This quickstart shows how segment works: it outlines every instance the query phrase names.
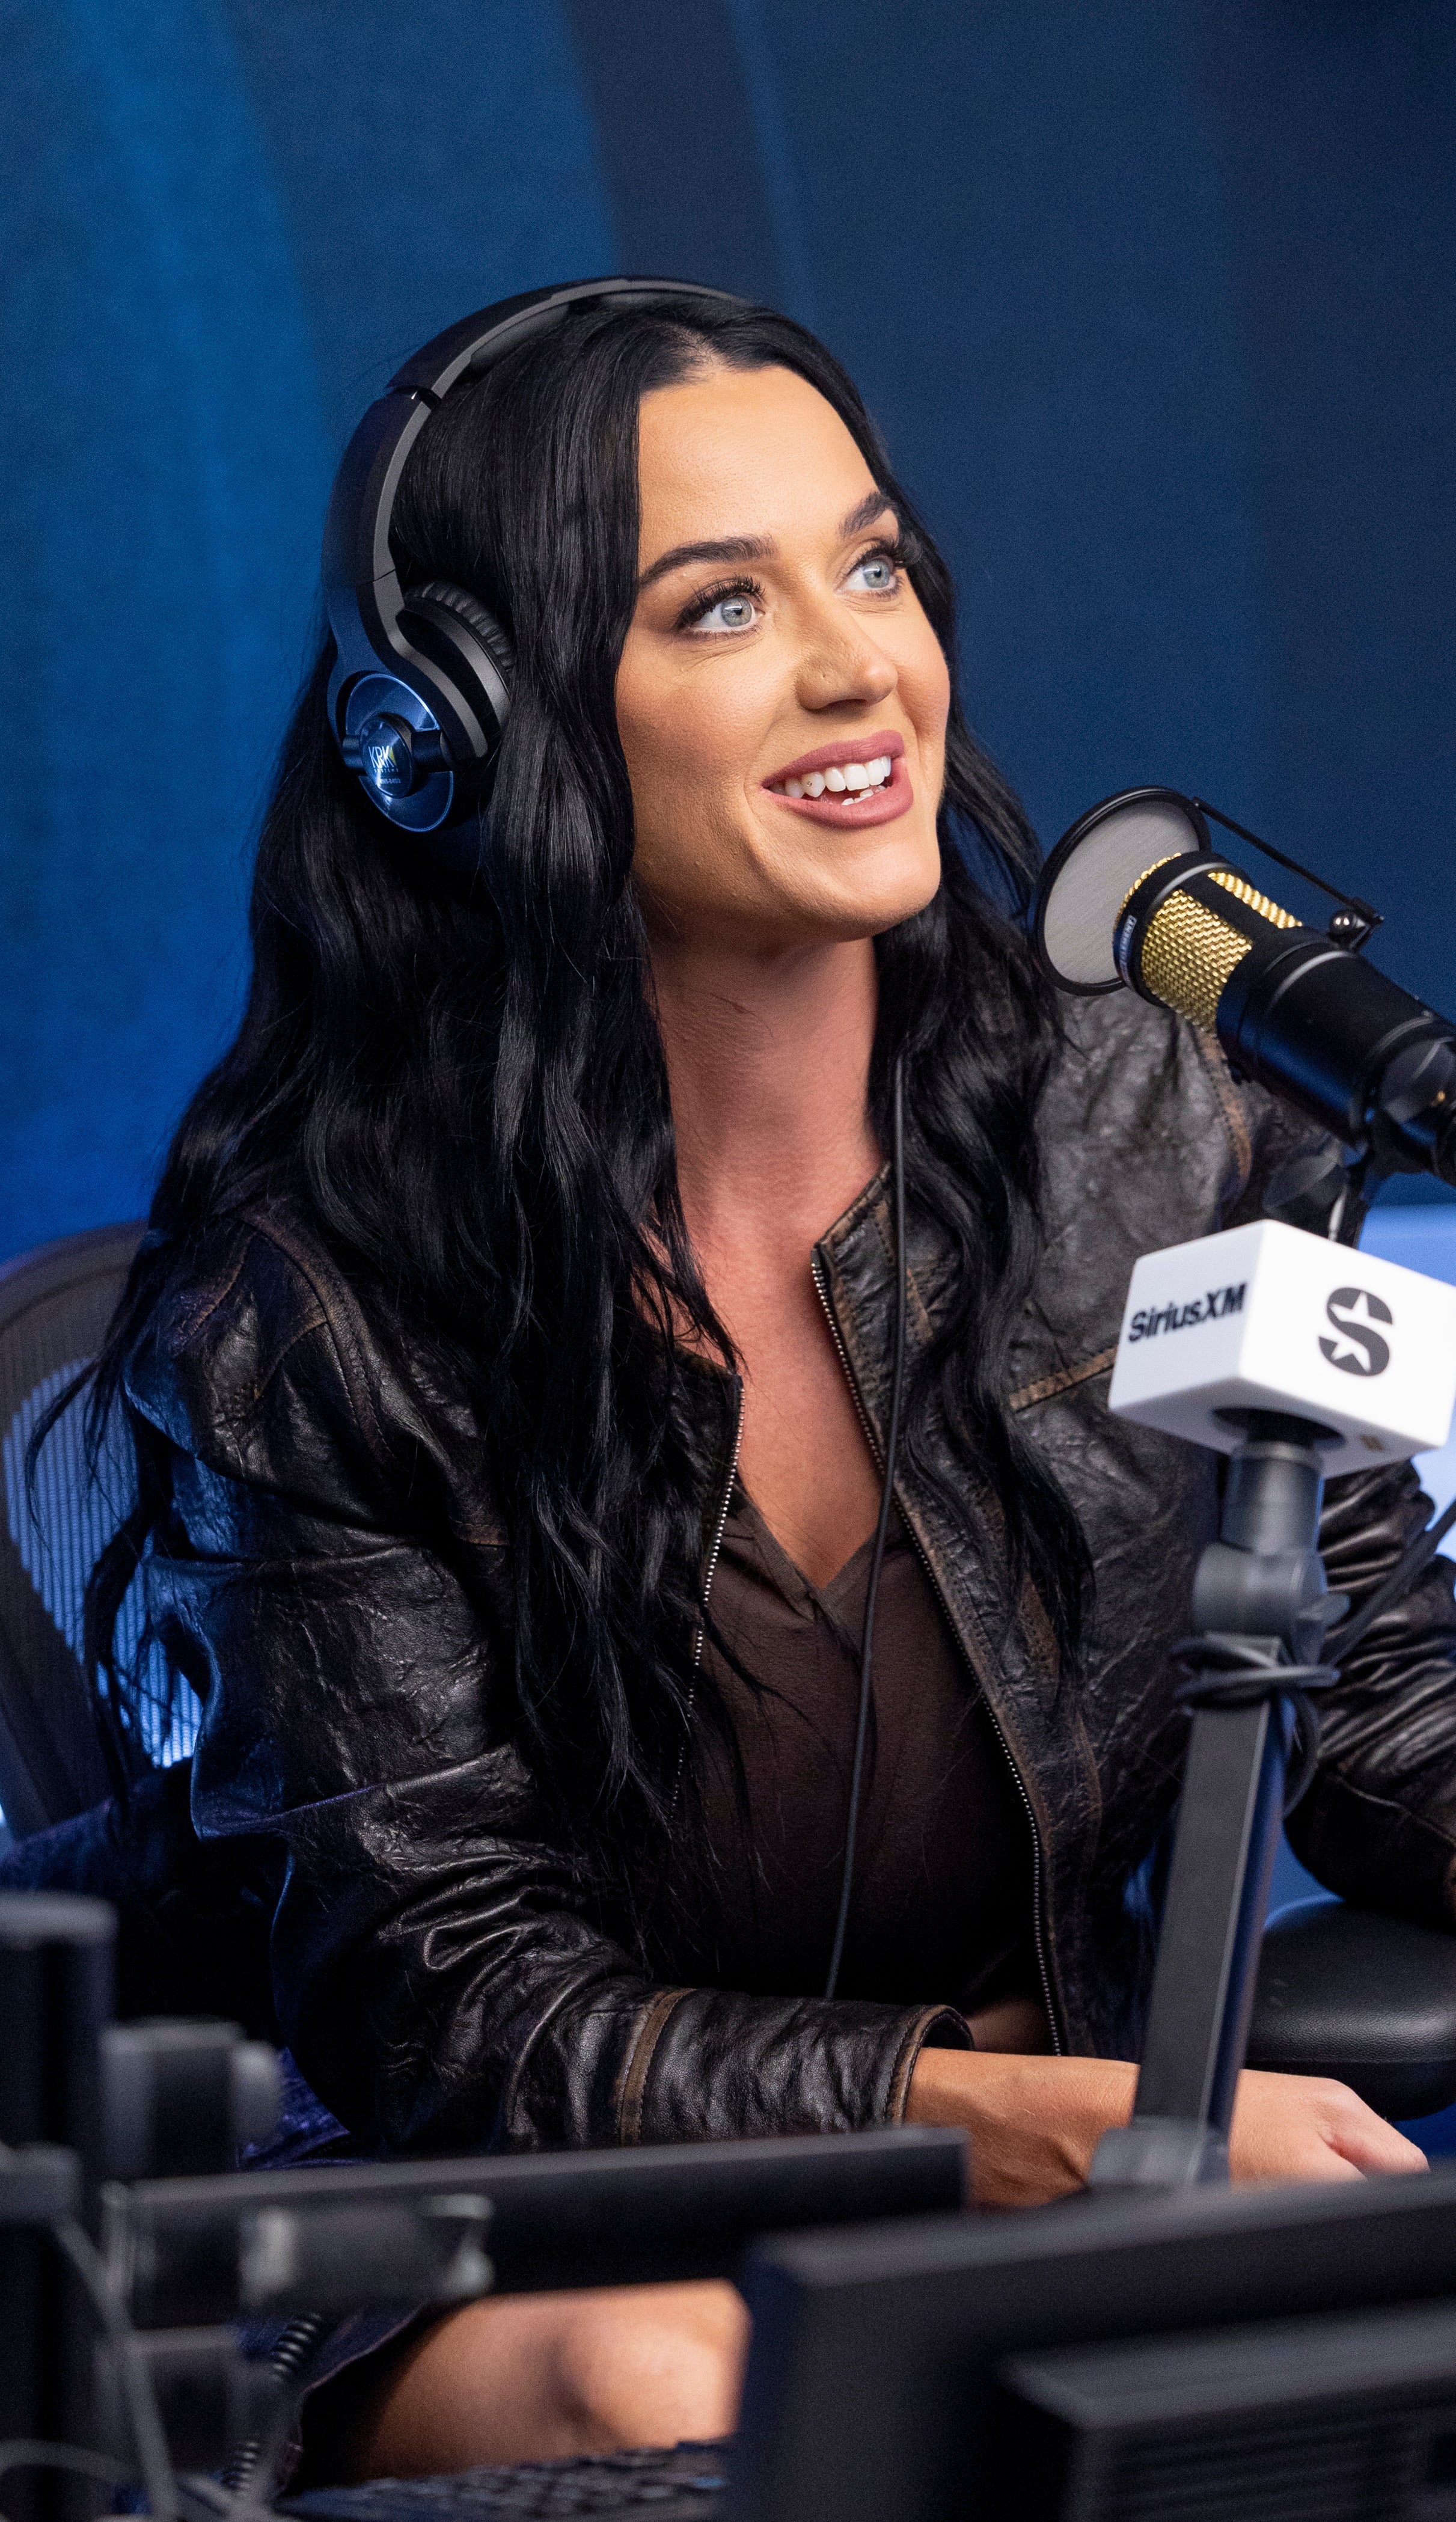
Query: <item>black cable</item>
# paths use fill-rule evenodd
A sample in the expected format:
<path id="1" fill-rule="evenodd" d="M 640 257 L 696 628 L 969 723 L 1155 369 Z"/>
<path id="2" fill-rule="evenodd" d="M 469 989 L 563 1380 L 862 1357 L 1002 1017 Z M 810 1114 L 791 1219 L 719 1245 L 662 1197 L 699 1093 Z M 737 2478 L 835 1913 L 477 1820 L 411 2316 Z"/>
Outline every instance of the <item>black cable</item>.
<path id="1" fill-rule="evenodd" d="M 270 2522 L 270 2514 L 245 2492 L 235 2493 L 216 2481 L 174 2472 L 153 2376 L 123 2295 L 91 2238 L 72 2217 L 52 2218 L 49 2230 L 79 2278 L 112 2352 L 153 2522 Z M 49 2466 L 72 2471 L 104 2483 L 134 2484 L 134 2473 L 118 2462 L 77 2448 L 11 2441 L 0 2445 L 0 2471 L 17 2466 Z M 295 2331 L 307 2327 L 316 2339 L 325 2325 L 321 2315 L 311 2315 L 291 2325 Z M 11 2522 L 6 2508 L 0 2506 L 0 2522 Z"/>
<path id="2" fill-rule="evenodd" d="M 100 2485 L 130 2488 L 133 2475 L 124 2463 L 73 2447 L 41 2440 L 14 2438 L 0 2442 L 0 2476 L 18 2468 L 41 2468 L 81 2477 Z M 0 2504 L 0 2522 L 12 2522 L 10 2507 Z"/>
<path id="3" fill-rule="evenodd" d="M 1404 1596 L 1436 1554 L 1440 1541 L 1456 1521 L 1456 1498 L 1414 1541 L 1355 1617 L 1333 1631 L 1327 1643 L 1330 1656 L 1337 1665 L 1342 1664 L 1381 1615 L 1395 1601 Z"/>
<path id="4" fill-rule="evenodd" d="M 1318 1759 L 1320 1724 L 1315 1695 L 1336 1685 L 1339 1676 L 1333 1662 L 1299 1663 L 1284 1660 L 1282 1651 L 1259 1639 L 1225 1635 L 1185 1638 L 1171 1652 L 1190 1677 L 1175 1693 L 1175 1704 L 1193 1714 L 1202 1707 L 1232 1712 L 1267 1702 L 1288 1702 L 1291 1717 L 1284 1810 L 1288 1818 L 1312 1783 Z"/>
<path id="5" fill-rule="evenodd" d="M 280 2385 L 280 2405 L 286 2427 L 290 2403 L 283 2393 L 305 2369 L 327 2326 L 324 2314 L 305 2313 L 288 2322 L 267 2355 L 266 2364 Z M 272 2494 L 271 2469 L 277 2459 L 271 2437 L 280 2431 L 276 2421 L 272 2427 L 239 2445 L 222 2474 L 221 2485 L 230 2496 L 260 2499 Z"/>
<path id="6" fill-rule="evenodd" d="M 56 2218 L 50 2227 L 56 2241 L 79 2278 L 114 2355 L 150 2511 L 156 2522 L 172 2522 L 177 2510 L 176 2480 L 149 2368 L 135 2351 L 136 2338 L 129 2312 L 106 2264 L 83 2227 L 70 2217 Z"/>
<path id="7" fill-rule="evenodd" d="M 1283 1663 L 1254 1641 L 1195 1637 L 1182 1641 L 1171 1653 L 1191 1677 L 1176 1693 L 1177 1704 L 1193 1712 L 1199 1707 L 1238 1708 L 1280 1697 L 1290 1702 L 1294 1723 L 1285 1805 L 1286 1816 L 1293 1810 L 1313 1779 L 1319 1751 L 1320 1720 L 1313 1694 L 1338 1683 L 1341 1667 L 1384 1611 L 1406 1594 L 1436 1554 L 1439 1544 L 1456 1520 L 1456 1499 L 1416 1537 L 1357 1615 L 1333 1631 L 1326 1641 L 1328 1661 L 1304 1666 Z"/>
<path id="8" fill-rule="evenodd" d="M 896 1277 L 891 1392 L 879 1510 L 867 1584 L 861 1646 L 859 1704 L 839 1903 L 831 1956 L 824 1990 L 826 2001 L 836 1994 L 852 1894 L 857 1835 L 871 1698 L 873 1625 L 893 1497 L 903 1394 L 908 1305 L 905 1202 L 903 1057 L 896 1057 L 892 1089 L 892 1168 Z"/>

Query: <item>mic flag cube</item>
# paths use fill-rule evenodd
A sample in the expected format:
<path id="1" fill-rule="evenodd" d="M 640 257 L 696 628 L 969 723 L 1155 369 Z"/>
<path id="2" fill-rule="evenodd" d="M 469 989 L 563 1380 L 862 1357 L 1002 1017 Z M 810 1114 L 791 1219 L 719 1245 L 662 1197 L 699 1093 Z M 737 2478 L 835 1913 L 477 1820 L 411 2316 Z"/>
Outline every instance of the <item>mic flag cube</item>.
<path id="1" fill-rule="evenodd" d="M 1265 1220 L 1145 1256 L 1134 1266 L 1108 1399 L 1111 1412 L 1212 1448 L 1231 1452 L 1247 1433 L 1243 1415 L 1254 1410 L 1293 1415 L 1322 1424 L 1334 1439 L 1324 1454 L 1327 1475 L 1365 1469 L 1445 1444 L 1456 1400 L 1456 1288 L 1361 1251 L 1327 1241 L 1279 1222 Z"/>

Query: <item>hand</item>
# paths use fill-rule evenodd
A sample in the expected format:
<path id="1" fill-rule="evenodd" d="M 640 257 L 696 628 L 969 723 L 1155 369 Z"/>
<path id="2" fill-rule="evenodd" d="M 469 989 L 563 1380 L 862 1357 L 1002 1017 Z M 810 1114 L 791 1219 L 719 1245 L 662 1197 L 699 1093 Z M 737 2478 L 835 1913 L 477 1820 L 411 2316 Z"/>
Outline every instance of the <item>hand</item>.
<path id="1" fill-rule="evenodd" d="M 1138 2071 L 1122 2061 L 922 2049 L 911 2081 L 906 2120 L 922 2125 L 962 2125 L 969 2136 L 972 2192 L 978 2203 L 1010 2206 L 1041 2204 L 1083 2185 L 1098 2142 L 1108 2127 L 1126 2123 L 1131 2113 Z M 1327 2079 L 1246 2071 L 1240 2079 L 1232 2135 L 1232 2172 L 1236 2183 L 1351 2179 L 1369 2172 L 1403 2172 L 1427 2168 L 1421 2151 L 1342 2085 Z"/>
<path id="2" fill-rule="evenodd" d="M 1428 2169 L 1426 2155 L 1344 2085 L 1332 2079 L 1246 2070 L 1240 2077 L 1231 2134 L 1231 2168 L 1236 2183 L 1346 2180 L 1366 2174 L 1418 2172 Z"/>

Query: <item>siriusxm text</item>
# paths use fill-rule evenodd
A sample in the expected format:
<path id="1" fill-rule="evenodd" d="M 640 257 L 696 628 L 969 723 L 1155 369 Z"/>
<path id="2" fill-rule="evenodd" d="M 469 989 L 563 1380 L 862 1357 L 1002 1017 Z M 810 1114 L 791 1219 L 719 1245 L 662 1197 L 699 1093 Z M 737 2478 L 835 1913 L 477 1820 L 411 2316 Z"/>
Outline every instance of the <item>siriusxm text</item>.
<path id="1" fill-rule="evenodd" d="M 1132 1317 L 1127 1335 L 1130 1343 L 1242 1312 L 1246 1291 L 1246 1282 L 1210 1290 L 1182 1304 L 1170 1304 L 1157 1308 L 1141 1310 Z"/>

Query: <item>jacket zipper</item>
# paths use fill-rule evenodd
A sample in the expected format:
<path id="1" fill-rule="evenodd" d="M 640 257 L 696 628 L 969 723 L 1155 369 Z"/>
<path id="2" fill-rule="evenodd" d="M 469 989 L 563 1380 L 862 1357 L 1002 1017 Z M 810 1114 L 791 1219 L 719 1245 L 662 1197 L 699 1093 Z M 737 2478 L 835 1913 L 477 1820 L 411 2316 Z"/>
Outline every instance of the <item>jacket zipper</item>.
<path id="1" fill-rule="evenodd" d="M 705 1648 L 707 1611 L 711 1590 L 724 1540 L 741 1447 L 743 1405 L 742 1377 L 734 1377 L 735 1406 L 732 1437 L 726 1483 L 704 1572 L 701 1600 L 703 1617 L 696 1630 L 691 1665 L 692 1676 L 684 1715 L 684 1732 L 678 1758 L 670 1812 L 675 1809 L 681 1787 L 695 1698 L 696 1680 Z"/>
<path id="2" fill-rule="evenodd" d="M 701 1600 L 704 1618 L 697 1628 L 692 1663 L 694 1676 L 700 1667 L 705 1642 L 707 1610 L 713 1582 L 723 1544 L 740 1454 L 743 1411 L 743 1389 L 741 1377 L 735 1377 L 735 1413 L 727 1480 L 705 1569 Z"/>
<path id="3" fill-rule="evenodd" d="M 1055 2056 L 1063 2053 L 1045 1944 L 1044 1896 L 1044 1858 L 1040 1832 L 1031 1799 L 1012 1755 L 997 1710 L 970 1663 L 937 1576 L 912 1523 L 906 1518 L 906 1527 L 959 1652 L 979 1688 L 1029 1826 L 1033 1860 L 1033 1938 L 1042 1994 Z M 814 1284 L 871 1455 L 883 1474 L 883 1457 L 862 1399 L 854 1373 L 830 1301 L 818 1252 L 814 1253 L 811 1266 Z"/>

